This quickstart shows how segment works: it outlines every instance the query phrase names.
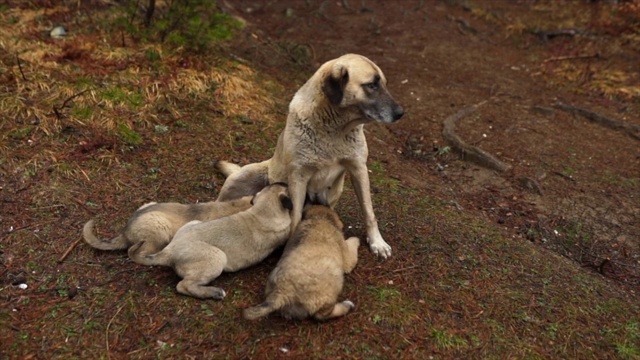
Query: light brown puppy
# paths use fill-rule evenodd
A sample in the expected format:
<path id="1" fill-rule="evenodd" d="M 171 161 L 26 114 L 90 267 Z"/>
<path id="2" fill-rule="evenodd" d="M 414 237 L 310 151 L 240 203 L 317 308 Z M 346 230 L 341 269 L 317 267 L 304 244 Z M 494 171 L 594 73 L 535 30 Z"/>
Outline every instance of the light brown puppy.
<path id="1" fill-rule="evenodd" d="M 373 209 L 367 166 L 368 150 L 363 128 L 364 124 L 374 122 L 389 124 L 403 117 L 404 110 L 391 96 L 386 87 L 386 78 L 378 66 L 366 57 L 354 54 L 348 54 L 324 63 L 309 80 L 298 90 L 290 103 L 286 126 L 279 137 L 273 157 L 263 162 L 250 164 L 243 167 L 224 161 L 217 162 L 215 167 L 227 177 L 219 195 L 219 200 L 226 201 L 255 193 L 268 183 L 285 182 L 289 184 L 289 192 L 293 203 L 292 220 L 292 233 L 300 221 L 305 199 L 328 204 L 333 208 L 342 194 L 345 175 L 349 174 L 364 217 L 369 247 L 374 254 L 386 258 L 391 255 L 391 248 L 384 240 L 380 233 Z"/>
<path id="2" fill-rule="evenodd" d="M 261 304 L 244 310 L 243 315 L 246 319 L 253 320 L 278 310 L 287 319 L 303 319 L 310 316 L 318 320 L 325 320 L 345 315 L 354 308 L 354 304 L 348 300 L 337 302 L 338 297 L 342 291 L 345 273 L 350 273 L 357 264 L 357 249 L 359 245 L 359 239 L 353 236 L 345 241 L 342 231 L 343 225 L 336 213 L 328 207 L 320 205 L 312 205 L 305 210 L 303 218 L 292 239 L 288 241 L 281 259 L 270 275 L 266 287 L 266 300 Z"/>
<path id="3" fill-rule="evenodd" d="M 278 247 L 282 246 L 288 238 L 291 220 L 290 214 L 291 202 L 288 196 L 286 184 L 277 183 L 268 186 L 256 194 L 252 200 L 253 206 L 242 212 L 218 219 L 204 222 L 193 221 L 180 228 L 170 243 L 160 252 L 149 255 L 140 254 L 137 249 L 145 245 L 143 241 L 129 248 L 129 255 L 135 262 L 145 265 L 154 265 L 171 266 L 182 279 L 177 285 L 177 292 L 199 298 L 223 299 L 226 294 L 224 290 L 208 284 L 224 272 L 234 272 L 259 263 Z"/>
<path id="4" fill-rule="evenodd" d="M 137 209 L 131 217 L 121 234 L 109 240 L 98 239 L 93 233 L 94 221 L 90 220 L 83 227 L 83 238 L 92 247 L 102 250 L 113 250 L 126 249 L 143 240 L 145 245 L 138 250 L 142 254 L 150 254 L 158 252 L 168 244 L 180 227 L 193 220 L 206 221 L 224 217 L 249 209 L 252 196 L 246 196 L 236 200 L 225 202 L 216 201 L 195 204 L 163 203 L 150 202 Z"/>

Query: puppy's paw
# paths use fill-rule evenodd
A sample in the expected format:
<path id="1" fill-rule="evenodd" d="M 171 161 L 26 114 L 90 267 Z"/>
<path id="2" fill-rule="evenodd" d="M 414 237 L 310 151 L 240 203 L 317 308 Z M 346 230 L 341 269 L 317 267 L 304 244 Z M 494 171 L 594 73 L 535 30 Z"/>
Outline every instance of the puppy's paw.
<path id="1" fill-rule="evenodd" d="M 346 307 L 351 310 L 355 308 L 355 304 L 351 301 L 350 300 L 341 301 L 343 302 L 341 303 Z"/>
<path id="2" fill-rule="evenodd" d="M 384 240 L 380 240 L 380 241 L 370 243 L 370 249 L 375 255 L 384 259 L 390 258 L 391 254 L 391 248 Z"/>

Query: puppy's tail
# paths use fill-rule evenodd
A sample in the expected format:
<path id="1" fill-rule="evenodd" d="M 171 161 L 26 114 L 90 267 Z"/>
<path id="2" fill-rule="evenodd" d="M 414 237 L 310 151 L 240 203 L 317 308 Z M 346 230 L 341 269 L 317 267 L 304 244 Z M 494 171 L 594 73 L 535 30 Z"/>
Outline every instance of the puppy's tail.
<path id="1" fill-rule="evenodd" d="M 266 300 L 262 303 L 253 307 L 247 308 L 243 310 L 243 317 L 248 320 L 255 320 L 262 317 L 266 316 L 275 311 L 280 309 L 286 305 L 285 299 L 276 292 L 268 296 Z"/>
<path id="2" fill-rule="evenodd" d="M 129 248 L 128 253 L 129 257 L 135 262 L 142 265 L 152 266 L 153 265 L 167 266 L 171 266 L 169 255 L 163 250 L 160 251 L 154 254 L 145 254 L 140 248 L 144 245 L 145 241 L 140 241 Z"/>
<path id="3" fill-rule="evenodd" d="M 112 250 L 127 249 L 130 245 L 126 238 L 121 234 L 109 240 L 105 240 L 97 238 L 93 232 L 94 225 L 94 221 L 90 220 L 84 225 L 82 234 L 84 239 L 88 244 L 94 248 L 101 250 Z"/>
<path id="4" fill-rule="evenodd" d="M 213 165 L 215 169 L 222 173 L 225 177 L 227 177 L 241 169 L 241 166 L 238 165 L 233 163 L 222 160 L 217 160 L 219 161 L 215 161 Z"/>

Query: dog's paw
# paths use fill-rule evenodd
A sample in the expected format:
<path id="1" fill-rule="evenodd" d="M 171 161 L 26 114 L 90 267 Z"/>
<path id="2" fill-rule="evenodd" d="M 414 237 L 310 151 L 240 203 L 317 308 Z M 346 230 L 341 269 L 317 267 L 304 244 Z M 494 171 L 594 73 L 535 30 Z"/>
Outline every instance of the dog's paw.
<path id="1" fill-rule="evenodd" d="M 377 242 L 372 242 L 370 245 L 370 249 L 373 253 L 375 255 L 384 259 L 390 258 L 391 254 L 391 248 L 387 243 L 382 240 Z"/>
<path id="2" fill-rule="evenodd" d="M 216 288 L 212 291 L 211 296 L 211 298 L 215 300 L 222 300 L 225 298 L 226 294 L 226 293 L 223 289 L 217 288 Z"/>

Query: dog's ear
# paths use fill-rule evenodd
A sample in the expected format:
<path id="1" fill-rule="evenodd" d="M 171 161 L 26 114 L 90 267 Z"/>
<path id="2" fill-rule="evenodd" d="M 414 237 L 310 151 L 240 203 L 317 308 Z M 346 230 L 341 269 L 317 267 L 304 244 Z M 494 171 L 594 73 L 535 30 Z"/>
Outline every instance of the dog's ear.
<path id="1" fill-rule="evenodd" d="M 332 70 L 326 77 L 322 86 L 322 90 L 329 100 L 332 105 L 338 105 L 342 100 L 344 92 L 345 87 L 348 82 L 349 78 L 349 74 L 347 69 L 343 66 L 335 66 Z"/>
<path id="2" fill-rule="evenodd" d="M 290 197 L 284 194 L 281 194 L 279 197 L 281 203 L 284 208 L 290 211 L 293 209 L 293 204 Z"/>

